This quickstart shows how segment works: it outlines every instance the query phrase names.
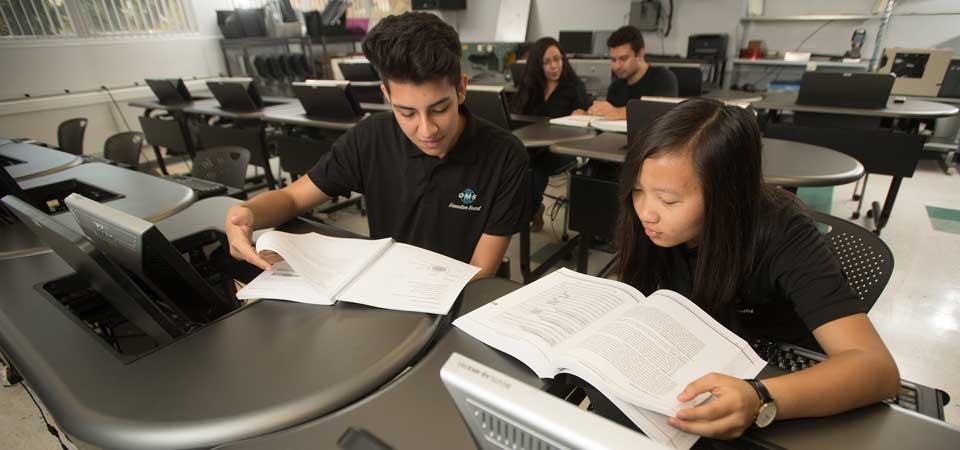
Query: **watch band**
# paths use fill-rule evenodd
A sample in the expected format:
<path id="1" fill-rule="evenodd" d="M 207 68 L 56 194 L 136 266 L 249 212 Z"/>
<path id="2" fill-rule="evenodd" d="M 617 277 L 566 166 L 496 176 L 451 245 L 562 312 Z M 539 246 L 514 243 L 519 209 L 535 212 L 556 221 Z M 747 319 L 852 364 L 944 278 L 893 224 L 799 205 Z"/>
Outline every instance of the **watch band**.
<path id="1" fill-rule="evenodd" d="M 754 389 L 757 393 L 759 397 L 762 404 L 770 403 L 774 401 L 768 390 L 762 382 L 756 379 L 745 379 Z"/>

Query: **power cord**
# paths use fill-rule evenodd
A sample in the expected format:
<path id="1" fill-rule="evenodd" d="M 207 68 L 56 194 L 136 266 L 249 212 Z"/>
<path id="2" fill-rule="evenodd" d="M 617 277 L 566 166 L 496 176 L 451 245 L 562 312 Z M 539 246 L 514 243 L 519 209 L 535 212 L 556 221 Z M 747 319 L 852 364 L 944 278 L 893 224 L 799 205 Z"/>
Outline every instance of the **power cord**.
<path id="1" fill-rule="evenodd" d="M 122 120 L 128 132 L 132 130 L 121 109 L 118 103 L 112 94 L 109 88 L 105 86 L 101 86 L 101 89 L 105 90 L 110 98 L 112 103 L 116 109 Z"/>
<path id="2" fill-rule="evenodd" d="M 46 417 L 42 407 L 41 407 L 36 399 L 33 395 L 29 388 L 27 388 L 25 383 L 21 383 L 25 391 L 33 402 L 37 408 L 46 426 L 48 432 L 52 435 L 57 438 L 58 442 L 63 450 L 70 450 L 64 443 L 60 433 L 48 420 Z M 69 436 L 67 439 L 69 440 Z"/>

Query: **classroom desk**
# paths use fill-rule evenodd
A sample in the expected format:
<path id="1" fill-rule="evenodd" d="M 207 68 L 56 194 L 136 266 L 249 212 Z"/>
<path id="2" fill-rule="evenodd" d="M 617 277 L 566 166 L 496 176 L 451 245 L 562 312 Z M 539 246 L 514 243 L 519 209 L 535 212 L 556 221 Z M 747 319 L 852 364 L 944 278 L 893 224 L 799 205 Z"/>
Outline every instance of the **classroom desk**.
<path id="1" fill-rule="evenodd" d="M 784 110 L 792 111 L 797 114 L 795 121 L 798 125 L 838 130 L 842 128 L 874 129 L 881 130 L 881 120 L 894 121 L 894 129 L 906 129 L 914 134 L 919 133 L 919 121 L 948 117 L 960 113 L 960 109 L 956 106 L 944 103 L 907 98 L 901 103 L 894 102 L 895 96 L 891 96 L 885 108 L 875 109 L 834 107 L 796 104 L 797 93 L 777 93 L 767 95 L 766 99 L 750 104 L 756 109 L 769 111 L 766 117 L 767 124 L 775 124 Z M 915 167 L 923 152 L 894 151 L 898 148 L 891 151 L 873 151 L 858 156 L 867 167 L 867 173 L 890 175 L 892 179 L 882 206 L 879 202 L 872 202 L 868 215 L 875 223 L 875 231 L 878 235 L 889 219 L 904 176 L 912 176 Z M 890 160 L 898 163 L 895 171 L 890 165 Z M 859 217 L 859 205 L 853 217 Z M 878 160 L 886 160 L 882 165 Z"/>
<path id="2" fill-rule="evenodd" d="M 750 103 L 760 101 L 764 98 L 761 93 L 724 89 L 715 89 L 717 90 L 712 90 L 700 96 L 700 97 L 718 100 L 728 102 L 745 102 Z"/>
<path id="3" fill-rule="evenodd" d="M 548 118 L 540 118 L 536 122 L 513 131 L 514 136 L 520 139 L 526 148 L 547 147 L 559 143 L 567 143 L 575 141 L 582 141 L 596 136 L 596 130 L 588 128 L 560 126 L 550 124 Z M 521 259 L 520 266 L 521 274 L 525 283 L 529 283 L 540 277 L 557 264 L 578 245 L 579 237 L 575 237 L 566 241 L 561 248 L 551 254 L 535 269 L 531 269 L 531 248 L 529 223 L 526 222 L 520 233 L 520 249 Z M 528 120 L 533 116 L 524 116 L 512 115 L 511 120 Z"/>
<path id="4" fill-rule="evenodd" d="M 246 112 L 229 111 L 221 108 L 217 99 L 209 99 L 197 101 L 181 110 L 186 113 L 208 117 L 218 117 L 233 120 L 256 120 L 262 118 L 263 115 L 269 112 L 279 111 L 300 106 L 299 102 L 296 98 L 286 97 L 262 97 L 265 105 L 261 110 Z"/>
<path id="5" fill-rule="evenodd" d="M 77 180 L 123 196 L 105 203 L 112 207 L 143 219 L 154 222 L 170 216 L 187 207 L 196 200 L 196 192 L 186 187 L 154 176 L 101 163 L 89 163 L 70 168 L 53 174 L 24 181 L 19 184 L 24 190 L 66 180 Z M 46 246 L 20 223 L 0 226 L 0 260 L 46 251 Z M 57 221 L 78 231 L 79 228 L 69 211 L 54 215 Z"/>
<path id="6" fill-rule="evenodd" d="M 763 138 L 762 157 L 764 182 L 789 187 L 831 186 L 853 182 L 864 175 L 864 166 L 855 159 L 836 151 L 818 146 L 785 140 Z M 583 233 L 601 235 L 608 232 L 615 221 L 617 180 L 595 179 L 588 176 L 573 175 L 570 186 L 570 218 L 571 228 Z M 625 160 L 627 136 L 619 133 L 603 133 L 592 139 L 556 144 L 549 147 L 553 152 L 622 164 Z M 580 237 L 577 265 L 578 272 L 587 273 L 590 240 Z M 609 264 L 598 273 L 603 274 L 609 269 Z M 577 209 L 585 207 L 590 210 L 580 213 Z"/>
<path id="7" fill-rule="evenodd" d="M 322 129 L 346 131 L 354 127 L 360 120 L 346 121 L 323 120 L 307 117 L 304 109 L 300 103 L 278 110 L 273 109 L 266 111 L 261 115 L 261 120 L 265 122 Z"/>
<path id="8" fill-rule="evenodd" d="M 4 167 L 14 179 L 21 182 L 30 179 L 55 173 L 82 163 L 81 157 L 57 150 L 26 143 L 16 143 L 8 141 L 6 145 L 0 145 L 0 159 L 10 159 L 15 163 Z"/>
<path id="9" fill-rule="evenodd" d="M 373 112 L 392 111 L 392 105 L 388 103 L 373 103 L 361 102 L 360 105 L 362 110 L 369 112 Z"/>
<path id="10" fill-rule="evenodd" d="M 543 389 L 548 383 L 536 377 L 531 370 L 514 358 L 491 348 L 452 326 L 419 362 L 389 385 L 366 398 L 337 412 L 290 429 L 223 446 L 217 450 L 264 450 L 269 449 L 304 450 L 338 448 L 337 441 L 349 428 L 365 429 L 396 450 L 423 449 L 472 449 L 477 448 L 456 407 L 440 379 L 440 369 L 454 351 L 525 383 Z M 860 448 L 890 450 L 906 448 L 950 448 L 960 437 L 960 430 L 945 423 L 886 404 L 879 404 L 827 418 L 779 422 L 763 430 L 749 430 L 743 439 L 728 442 L 733 448 L 752 449 L 837 449 Z M 459 315 L 465 314 L 517 288 L 519 284 L 502 279 L 488 279 L 469 283 L 464 291 Z M 769 366 L 761 376 L 777 374 L 776 370 Z"/>
<path id="11" fill-rule="evenodd" d="M 0 261 L 0 284 L 7 290 L 0 305 L 0 349 L 23 376 L 71 439 L 104 448 L 173 449 L 209 447 L 285 429 L 346 407 L 377 390 L 407 367 L 447 322 L 444 316 L 387 310 L 346 303 L 326 307 L 285 301 L 262 300 L 244 307 L 178 341 L 126 363 L 108 347 L 36 290 L 35 285 L 72 272 L 54 252 L 14 260 Z M 222 229 L 223 218 L 232 202 L 221 197 L 203 201 L 156 225 L 169 237 L 209 229 Z M 355 236 L 340 229 L 300 222 L 284 228 L 291 231 Z M 186 217 L 188 224 L 170 224 Z"/>
<path id="12" fill-rule="evenodd" d="M 4 138 L 0 138 L 0 146 L 6 145 L 13 142 L 11 140 Z"/>
<path id="13" fill-rule="evenodd" d="M 751 103 L 754 108 L 760 110 L 788 110 L 798 112 L 806 112 L 828 114 L 839 114 L 855 116 L 880 117 L 914 119 L 930 119 L 951 116 L 957 114 L 960 110 L 955 106 L 937 102 L 907 98 L 903 103 L 896 103 L 891 95 L 886 108 L 874 109 L 838 107 L 811 105 L 800 105 L 796 103 L 797 93 L 768 93 L 762 100 Z"/>

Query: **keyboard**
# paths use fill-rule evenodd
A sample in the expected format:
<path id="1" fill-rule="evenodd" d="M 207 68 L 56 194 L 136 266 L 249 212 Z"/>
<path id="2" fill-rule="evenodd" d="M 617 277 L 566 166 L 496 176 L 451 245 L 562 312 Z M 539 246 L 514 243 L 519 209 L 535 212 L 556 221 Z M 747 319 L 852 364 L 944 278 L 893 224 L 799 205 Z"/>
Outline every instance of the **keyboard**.
<path id="1" fill-rule="evenodd" d="M 185 175 L 171 175 L 164 178 L 194 190 L 198 195 L 200 199 L 221 195 L 225 195 L 228 191 L 228 187 L 222 184 Z"/>
<path id="2" fill-rule="evenodd" d="M 771 365 L 777 366 L 784 371 L 794 372 L 811 367 L 826 359 L 826 355 L 800 347 L 789 344 L 766 340 L 757 340 L 751 344 L 755 351 Z M 901 380 L 900 393 L 894 398 L 885 401 L 936 419 L 944 420 L 943 406 L 949 403 L 950 396 L 945 392 L 937 389 L 907 381 Z"/>

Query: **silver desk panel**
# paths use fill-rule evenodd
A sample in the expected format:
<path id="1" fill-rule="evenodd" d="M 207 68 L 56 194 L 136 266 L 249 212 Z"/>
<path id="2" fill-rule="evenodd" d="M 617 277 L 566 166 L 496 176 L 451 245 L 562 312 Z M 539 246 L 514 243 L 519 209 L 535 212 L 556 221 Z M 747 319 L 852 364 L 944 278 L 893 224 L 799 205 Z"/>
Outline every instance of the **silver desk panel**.
<path id="1" fill-rule="evenodd" d="M 57 150 L 31 144 L 10 142 L 0 147 L 0 155 L 24 162 L 5 167 L 9 174 L 16 180 L 22 182 L 29 179 L 51 174 L 78 165 L 82 162 L 82 157 Z"/>

